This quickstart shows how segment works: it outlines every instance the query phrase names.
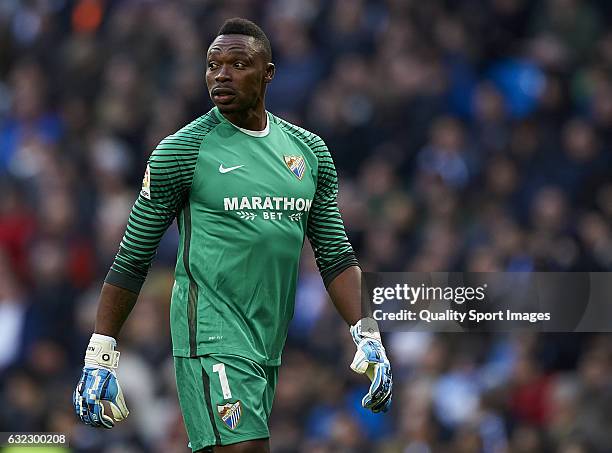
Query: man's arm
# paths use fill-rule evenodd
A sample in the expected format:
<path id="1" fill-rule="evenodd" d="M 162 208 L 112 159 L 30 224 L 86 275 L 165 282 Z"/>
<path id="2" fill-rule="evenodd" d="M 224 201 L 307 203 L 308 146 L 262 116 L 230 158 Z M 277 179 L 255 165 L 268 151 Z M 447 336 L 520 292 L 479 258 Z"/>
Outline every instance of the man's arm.
<path id="1" fill-rule="evenodd" d="M 97 427 L 112 428 L 116 422 L 124 419 L 129 415 L 115 372 L 118 366 L 120 353 L 116 349 L 116 337 L 135 304 L 162 237 L 183 204 L 192 180 L 198 149 L 189 138 L 170 136 L 162 141 L 150 157 L 140 194 L 132 208 L 119 250 L 107 276 L 100 295 L 94 331 L 86 351 L 82 375 L 73 395 L 73 402 L 76 414 L 84 423 Z"/>
<path id="2" fill-rule="evenodd" d="M 349 325 L 354 325 L 362 317 L 361 310 L 361 271 L 351 245 L 348 241 L 337 202 L 338 188 L 338 182 L 336 170 L 330 153 L 323 141 L 318 138 L 312 146 L 318 158 L 318 175 L 316 191 L 308 219 L 307 234 L 313 248 L 315 260 L 329 294 L 338 312 Z"/>
<path id="3" fill-rule="evenodd" d="M 328 292 L 338 312 L 350 326 L 350 333 L 358 349 L 350 366 L 355 372 L 367 375 L 372 382 L 368 392 L 362 400 L 362 406 L 376 412 L 386 412 L 390 407 L 392 395 L 392 381 L 391 368 L 384 349 L 376 321 L 361 311 L 361 271 L 351 246 L 346 235 L 337 203 L 338 184 L 336 171 L 330 154 L 322 140 L 318 139 L 312 147 L 319 160 L 317 188 L 308 220 L 307 233 L 315 255 L 315 259 Z"/>
<path id="4" fill-rule="evenodd" d="M 100 295 L 94 331 L 95 333 L 115 338 L 117 338 L 120 330 L 135 304 L 138 298 L 138 294 L 123 288 L 112 285 L 108 283 L 104 283 Z"/>
<path id="5" fill-rule="evenodd" d="M 329 292 L 330 284 L 348 268 L 359 266 L 351 245 L 348 240 L 337 204 L 338 184 L 336 170 L 330 154 L 324 142 L 318 138 L 311 146 L 318 159 L 318 172 L 317 185 L 311 209 L 308 216 L 308 222 L 306 232 L 314 252 L 315 260 L 325 285 Z M 359 307 L 359 297 L 353 301 Z M 341 313 L 347 322 L 351 321 Z M 344 291 L 340 290 L 344 300 Z M 351 278 L 347 282 L 351 283 Z M 343 278 L 345 284 L 347 281 Z"/>
<path id="6" fill-rule="evenodd" d="M 183 149 L 184 143 L 181 139 L 170 136 L 163 140 L 153 152 L 148 161 L 141 191 L 130 213 L 126 229 L 117 254 L 105 281 L 100 296 L 94 332 L 116 338 L 121 328 L 136 302 L 141 287 L 144 282 L 162 236 L 171 224 L 182 204 L 187 193 L 193 172 L 189 172 L 190 166 L 181 165 L 188 153 Z"/>
<path id="7" fill-rule="evenodd" d="M 363 316 L 361 310 L 361 269 L 356 266 L 351 266 L 335 277 L 328 287 L 328 293 L 338 312 L 349 325 L 355 325 Z"/>

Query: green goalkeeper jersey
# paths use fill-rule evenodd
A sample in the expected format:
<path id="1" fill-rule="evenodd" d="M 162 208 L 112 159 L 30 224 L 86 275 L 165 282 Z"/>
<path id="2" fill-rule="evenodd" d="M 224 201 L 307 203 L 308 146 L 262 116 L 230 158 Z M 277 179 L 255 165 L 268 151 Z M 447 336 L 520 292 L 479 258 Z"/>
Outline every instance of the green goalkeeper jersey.
<path id="1" fill-rule="evenodd" d="M 293 314 L 300 253 L 306 236 L 311 242 L 319 270 L 326 285 L 346 268 L 358 264 L 345 233 L 337 204 L 337 176 L 331 156 L 324 142 L 316 135 L 289 123 L 269 113 L 266 131 L 247 131 L 234 126 L 215 108 L 160 142 L 149 159 L 141 192 L 132 209 L 124 236 L 106 282 L 139 293 L 162 236 L 173 220 L 177 219 L 180 238 L 171 305 L 171 328 L 174 356 L 191 357 L 215 353 L 231 353 L 251 359 L 265 365 L 279 365 L 289 323 Z"/>

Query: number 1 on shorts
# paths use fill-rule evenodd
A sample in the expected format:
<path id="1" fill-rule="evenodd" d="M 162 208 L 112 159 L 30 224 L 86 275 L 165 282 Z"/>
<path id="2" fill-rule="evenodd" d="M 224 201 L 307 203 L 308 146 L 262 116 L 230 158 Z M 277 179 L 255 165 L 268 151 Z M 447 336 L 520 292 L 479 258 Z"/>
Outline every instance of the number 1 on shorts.
<path id="1" fill-rule="evenodd" d="M 225 370 L 225 365 L 222 363 L 218 363 L 213 365 L 213 372 L 218 373 L 220 381 L 224 399 L 231 399 L 232 396 Z"/>

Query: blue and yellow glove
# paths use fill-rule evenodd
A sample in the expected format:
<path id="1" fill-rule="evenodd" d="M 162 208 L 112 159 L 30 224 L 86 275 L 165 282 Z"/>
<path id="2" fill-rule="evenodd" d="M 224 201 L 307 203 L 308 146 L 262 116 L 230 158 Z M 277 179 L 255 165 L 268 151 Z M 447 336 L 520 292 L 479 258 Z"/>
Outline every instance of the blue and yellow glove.
<path id="1" fill-rule="evenodd" d="M 115 374 L 117 368 L 120 352 L 115 350 L 116 342 L 114 338 L 93 333 L 85 355 L 85 364 L 81 377 L 73 395 L 73 402 L 76 413 L 80 420 L 86 424 L 96 427 L 112 428 L 116 422 L 125 419 L 129 413 L 120 387 Z"/>
<path id="2" fill-rule="evenodd" d="M 362 406 L 375 412 L 387 412 L 391 404 L 392 396 L 392 378 L 391 367 L 386 355 L 376 321 L 371 318 L 363 318 L 350 328 L 350 333 L 357 347 L 357 351 L 350 366 L 352 370 L 360 374 L 366 374 L 372 381 L 368 392 L 362 400 Z"/>

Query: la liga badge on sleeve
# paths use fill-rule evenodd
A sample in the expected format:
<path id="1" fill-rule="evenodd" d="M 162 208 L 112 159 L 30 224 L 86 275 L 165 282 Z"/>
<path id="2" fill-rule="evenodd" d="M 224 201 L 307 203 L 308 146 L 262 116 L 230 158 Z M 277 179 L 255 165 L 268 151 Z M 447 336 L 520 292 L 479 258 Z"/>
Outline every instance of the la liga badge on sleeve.
<path id="1" fill-rule="evenodd" d="M 141 196 L 150 200 L 151 199 L 150 184 L 150 168 L 148 164 L 147 165 L 143 179 L 141 193 L 140 191 Z"/>
<path id="2" fill-rule="evenodd" d="M 232 430 L 234 430 L 238 424 L 240 420 L 242 411 L 240 402 L 239 400 L 233 403 L 230 402 L 223 405 L 217 405 L 217 410 L 220 417 L 225 424 Z"/>
<path id="3" fill-rule="evenodd" d="M 293 155 L 289 156 L 285 155 L 284 157 L 284 161 L 287 166 L 292 173 L 300 180 L 301 180 L 305 172 L 306 166 L 303 156 L 297 156 Z"/>

